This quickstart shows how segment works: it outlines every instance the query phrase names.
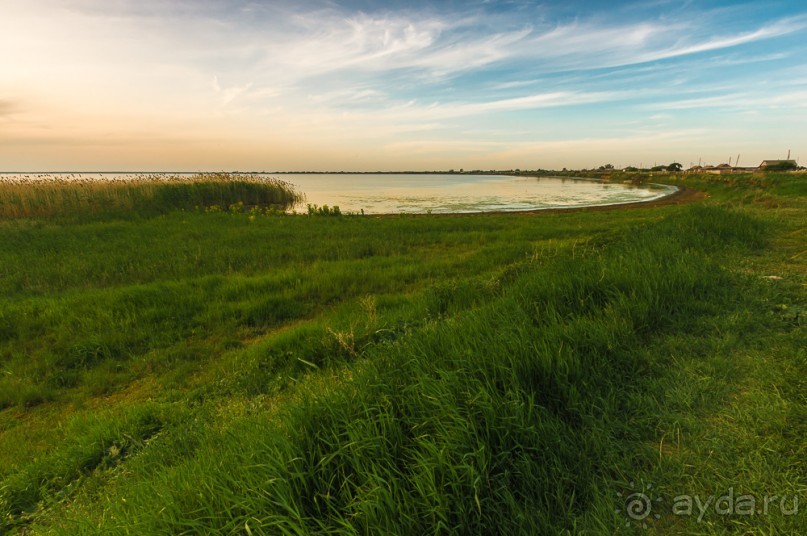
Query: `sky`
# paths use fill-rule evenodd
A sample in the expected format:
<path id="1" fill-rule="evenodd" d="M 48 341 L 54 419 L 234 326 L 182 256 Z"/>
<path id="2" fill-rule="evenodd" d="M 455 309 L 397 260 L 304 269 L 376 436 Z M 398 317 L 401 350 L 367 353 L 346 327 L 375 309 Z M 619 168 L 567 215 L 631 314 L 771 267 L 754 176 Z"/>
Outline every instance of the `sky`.
<path id="1" fill-rule="evenodd" d="M 602 165 L 723 164 L 757 165 L 762 159 L 786 158 L 789 149 L 803 166 L 807 157 L 807 4 L 803 0 L 731 1 L 528 1 L 229 0 L 0 0 L 0 171 L 361 171 L 477 169 L 583 169 Z"/>

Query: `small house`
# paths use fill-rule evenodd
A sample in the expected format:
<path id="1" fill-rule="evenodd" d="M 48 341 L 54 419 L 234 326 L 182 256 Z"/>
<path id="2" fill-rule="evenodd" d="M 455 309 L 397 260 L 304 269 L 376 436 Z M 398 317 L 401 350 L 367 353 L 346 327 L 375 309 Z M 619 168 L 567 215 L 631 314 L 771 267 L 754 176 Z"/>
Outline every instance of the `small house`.
<path id="1" fill-rule="evenodd" d="M 790 168 L 795 169 L 798 167 L 798 163 L 794 160 L 791 160 L 765 160 L 759 165 L 758 170 L 764 170 L 769 167 L 782 168 Z"/>

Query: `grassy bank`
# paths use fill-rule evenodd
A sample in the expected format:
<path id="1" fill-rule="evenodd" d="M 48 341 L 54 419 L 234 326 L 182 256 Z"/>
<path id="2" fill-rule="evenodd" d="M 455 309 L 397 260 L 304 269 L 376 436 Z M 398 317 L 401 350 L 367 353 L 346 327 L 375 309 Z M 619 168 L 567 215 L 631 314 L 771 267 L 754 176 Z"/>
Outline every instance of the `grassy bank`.
<path id="1" fill-rule="evenodd" d="M 420 533 L 798 533 L 805 523 L 804 510 L 791 513 L 794 497 L 807 498 L 805 475 L 804 229 L 807 222 L 804 185 L 795 176 L 779 175 L 755 182 L 726 183 L 690 176 L 686 184 L 707 190 L 712 198 L 694 205 L 593 213 L 432 217 L 314 217 L 175 211 L 133 220 L 100 217 L 88 223 L 40 218 L 2 220 L 0 336 L 0 502 L 6 531 L 44 533 Z M 678 496 L 719 497 L 778 495 L 764 515 L 672 510 Z M 653 502 L 648 517 L 629 516 L 626 500 L 639 491 Z"/>

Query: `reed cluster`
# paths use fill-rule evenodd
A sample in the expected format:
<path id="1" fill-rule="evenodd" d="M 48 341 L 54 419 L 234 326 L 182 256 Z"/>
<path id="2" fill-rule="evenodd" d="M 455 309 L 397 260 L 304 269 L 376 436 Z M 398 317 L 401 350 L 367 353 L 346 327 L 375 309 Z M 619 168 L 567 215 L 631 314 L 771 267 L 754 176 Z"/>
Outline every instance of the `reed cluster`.
<path id="1" fill-rule="evenodd" d="M 14 177 L 0 180 L 0 218 L 34 218 L 65 217 L 80 218 L 95 217 L 113 214 L 122 217 L 162 214 L 174 210 L 204 209 L 211 206 L 228 207 L 239 202 L 248 210 L 253 207 L 271 208 L 275 210 L 286 210 L 305 199 L 290 183 L 275 178 L 265 179 L 239 174 L 217 173 L 205 173 L 191 176 L 167 175 L 134 175 L 108 180 L 89 178 L 79 175 L 66 176 L 44 175 Z"/>

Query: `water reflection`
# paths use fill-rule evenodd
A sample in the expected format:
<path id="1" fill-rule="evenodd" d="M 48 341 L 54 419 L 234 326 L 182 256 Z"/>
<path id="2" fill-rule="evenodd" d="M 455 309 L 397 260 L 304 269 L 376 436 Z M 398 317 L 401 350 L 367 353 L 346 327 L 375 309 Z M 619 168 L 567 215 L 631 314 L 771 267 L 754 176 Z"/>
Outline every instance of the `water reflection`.
<path id="1" fill-rule="evenodd" d="M 555 208 L 617 204 L 657 199 L 676 191 L 674 186 L 657 186 L 637 187 L 633 185 L 605 183 L 581 179 L 550 177 L 543 178 L 481 175 L 440 175 L 340 174 L 336 175 L 318 174 L 304 175 L 287 175 L 287 180 L 306 193 L 307 203 L 332 206 L 337 204 L 343 212 L 361 212 L 372 214 L 409 213 L 462 213 L 500 211 L 516 211 Z"/>

